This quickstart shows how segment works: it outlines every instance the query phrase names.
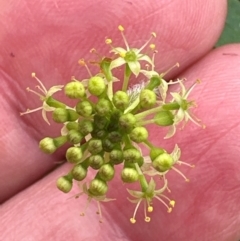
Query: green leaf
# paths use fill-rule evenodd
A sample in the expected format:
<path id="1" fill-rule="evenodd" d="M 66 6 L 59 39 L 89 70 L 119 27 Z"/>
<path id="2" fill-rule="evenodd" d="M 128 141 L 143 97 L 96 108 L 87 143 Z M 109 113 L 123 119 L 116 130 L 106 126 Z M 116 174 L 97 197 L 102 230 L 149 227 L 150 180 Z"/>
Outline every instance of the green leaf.
<path id="1" fill-rule="evenodd" d="M 240 0 L 228 0 L 228 13 L 224 29 L 216 45 L 216 47 L 219 46 L 226 44 L 233 43 L 240 43 Z"/>

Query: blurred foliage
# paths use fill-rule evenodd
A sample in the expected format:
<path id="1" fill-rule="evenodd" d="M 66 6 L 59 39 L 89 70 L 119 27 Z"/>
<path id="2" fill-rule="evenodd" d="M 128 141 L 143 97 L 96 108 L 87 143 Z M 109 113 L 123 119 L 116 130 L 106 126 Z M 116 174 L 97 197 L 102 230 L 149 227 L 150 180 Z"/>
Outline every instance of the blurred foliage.
<path id="1" fill-rule="evenodd" d="M 216 45 L 217 46 L 219 46 L 230 43 L 240 43 L 240 0 L 228 0 L 228 13 L 224 29 Z"/>

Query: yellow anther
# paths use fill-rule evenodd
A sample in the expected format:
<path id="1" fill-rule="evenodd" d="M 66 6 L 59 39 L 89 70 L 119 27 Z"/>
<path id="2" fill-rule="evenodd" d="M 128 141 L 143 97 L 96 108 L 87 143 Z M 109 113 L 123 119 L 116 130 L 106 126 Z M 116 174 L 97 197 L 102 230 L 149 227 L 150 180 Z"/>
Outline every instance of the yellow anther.
<path id="1" fill-rule="evenodd" d="M 172 208 L 171 207 L 167 209 L 169 210 L 166 212 L 171 213 L 172 212 Z"/>
<path id="2" fill-rule="evenodd" d="M 86 215 L 82 212 L 81 214 L 80 212 L 80 216 L 84 216 Z"/>
<path id="3" fill-rule="evenodd" d="M 152 206 L 148 206 L 147 210 L 149 211 L 147 212 L 152 212 L 153 211 L 153 207 Z"/>
<path id="4" fill-rule="evenodd" d="M 156 44 L 150 44 L 149 48 L 150 46 L 150 49 L 154 50 L 156 46 L 154 45 Z"/>
<path id="5" fill-rule="evenodd" d="M 86 64 L 84 60 L 85 59 L 80 59 L 78 62 L 80 65 L 85 66 Z"/>
<path id="6" fill-rule="evenodd" d="M 145 222 L 150 222 L 151 220 L 151 218 L 149 217 L 145 217 Z"/>
<path id="7" fill-rule="evenodd" d="M 124 58 L 126 55 L 125 53 L 121 52 L 119 53 L 120 57 Z"/>
<path id="8" fill-rule="evenodd" d="M 156 37 L 157 36 L 155 32 L 152 32 L 151 34 L 155 39 Z"/>
<path id="9" fill-rule="evenodd" d="M 130 218 L 130 222 L 133 224 L 136 223 L 136 219 L 134 218 Z"/>
<path id="10" fill-rule="evenodd" d="M 106 45 L 107 44 L 111 44 L 112 42 L 112 40 L 108 38 L 105 40 Z"/>
<path id="11" fill-rule="evenodd" d="M 122 33 L 124 31 L 124 27 L 121 25 L 119 25 L 118 28 Z"/>
<path id="12" fill-rule="evenodd" d="M 170 206 L 174 207 L 175 205 L 175 201 L 173 200 L 172 199 L 169 203 Z"/>
<path id="13" fill-rule="evenodd" d="M 202 82 L 200 81 L 202 80 L 198 79 L 197 78 L 196 83 L 200 84 Z"/>
<path id="14" fill-rule="evenodd" d="M 32 72 L 31 76 L 34 78 L 36 77 L 36 73 Z"/>
<path id="15" fill-rule="evenodd" d="M 187 179 L 184 181 L 189 182 L 190 182 L 190 179 Z"/>

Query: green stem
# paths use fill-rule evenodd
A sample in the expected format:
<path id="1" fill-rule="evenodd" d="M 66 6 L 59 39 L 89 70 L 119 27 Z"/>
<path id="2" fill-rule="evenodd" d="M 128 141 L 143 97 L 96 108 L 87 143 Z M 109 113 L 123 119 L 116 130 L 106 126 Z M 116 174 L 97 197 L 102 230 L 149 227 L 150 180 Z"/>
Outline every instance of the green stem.
<path id="1" fill-rule="evenodd" d="M 181 107 L 180 106 L 177 102 L 173 102 L 171 103 L 167 103 L 162 106 L 163 109 L 166 110 L 177 110 Z"/>
<path id="2" fill-rule="evenodd" d="M 139 174 L 139 180 L 142 190 L 142 192 L 145 192 L 147 190 L 148 186 L 148 184 L 145 177 L 142 172 L 138 164 L 136 162 L 135 165 L 136 169 Z"/>
<path id="3" fill-rule="evenodd" d="M 136 123 L 140 126 L 144 126 L 148 124 L 152 124 L 155 123 L 154 119 L 151 119 L 147 120 L 143 120 Z"/>
<path id="4" fill-rule="evenodd" d="M 153 108 L 140 113 L 135 115 L 135 117 L 138 119 L 136 120 L 140 120 L 151 114 L 153 114 L 161 110 L 162 110 L 162 106 L 158 106 L 158 107 Z"/>
<path id="5" fill-rule="evenodd" d="M 124 79 L 122 87 L 122 91 L 127 91 L 127 89 L 129 81 L 131 75 L 131 71 L 127 63 L 126 64 L 125 66 Z"/>
<path id="6" fill-rule="evenodd" d="M 66 105 L 63 103 L 57 100 L 50 96 L 50 97 L 47 98 L 46 102 L 50 107 L 61 108 L 66 108 Z"/>

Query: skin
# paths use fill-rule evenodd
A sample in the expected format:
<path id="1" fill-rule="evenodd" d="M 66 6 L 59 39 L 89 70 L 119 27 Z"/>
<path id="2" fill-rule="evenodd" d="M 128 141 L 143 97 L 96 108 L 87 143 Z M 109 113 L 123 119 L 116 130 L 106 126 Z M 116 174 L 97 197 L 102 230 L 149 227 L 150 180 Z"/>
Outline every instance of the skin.
<path id="1" fill-rule="evenodd" d="M 12 1 L 1 1 L 0 26 L 0 69 L 1 89 L 0 102 L 2 106 L 0 118 L 0 168 L 1 172 L 0 193 L 0 225 L 1 240 L 120 240 L 145 240 L 180 241 L 191 240 L 200 241 L 204 240 L 233 241 L 240 239 L 240 203 L 239 177 L 240 132 L 239 117 L 240 69 L 240 45 L 230 45 L 212 50 L 224 26 L 227 2 L 222 0 L 203 1 L 195 0 L 155 1 L 154 6 L 150 0 L 138 1 L 66 1 L 61 0 L 51 1 Z M 176 206 L 171 214 L 167 213 L 165 207 L 154 199 L 154 211 L 151 215 L 151 223 L 145 223 L 143 217 L 143 205 L 139 208 L 136 224 L 132 225 L 129 221 L 135 207 L 127 199 L 126 186 L 119 180 L 113 181 L 109 196 L 118 200 L 103 205 L 104 223 L 100 225 L 96 211 L 96 203 L 92 203 L 84 218 L 79 216 L 86 202 L 86 197 L 67 200 L 72 194 L 63 194 L 56 189 L 55 180 L 70 169 L 69 164 L 57 165 L 55 163 L 64 160 L 64 149 L 51 156 L 47 156 L 37 149 L 39 140 L 46 136 L 59 136 L 59 125 L 48 125 L 42 121 L 40 112 L 19 118 L 19 113 L 28 108 L 37 108 L 40 104 L 39 99 L 24 90 L 28 86 L 33 87 L 37 84 L 31 77 L 31 72 L 35 72 L 47 88 L 59 84 L 65 84 L 73 74 L 79 79 L 88 77 L 87 71 L 76 63 L 81 58 L 96 60 L 96 56 L 90 55 L 89 50 L 94 47 L 103 55 L 108 53 L 109 47 L 104 44 L 105 37 L 111 37 L 115 47 L 123 43 L 117 28 L 119 24 L 125 26 L 128 43 L 139 46 L 146 41 L 150 31 L 155 31 L 158 36 L 155 41 L 158 51 L 156 58 L 156 70 L 164 71 L 179 61 L 181 67 L 173 70 L 168 77 L 173 78 L 178 76 L 187 78 L 186 84 L 190 86 L 197 78 L 203 81 L 190 95 L 199 105 L 194 112 L 208 127 L 204 130 L 190 123 L 170 140 L 162 141 L 163 134 L 150 127 L 150 138 L 155 145 L 163 144 L 166 149 L 171 151 L 175 142 L 182 148 L 182 160 L 196 165 L 195 169 L 179 167 L 190 180 L 188 184 L 176 173 L 169 174 L 169 185 L 172 192 L 167 195 L 176 201 Z M 76 186 L 72 192 L 74 196 L 79 191 Z"/>

